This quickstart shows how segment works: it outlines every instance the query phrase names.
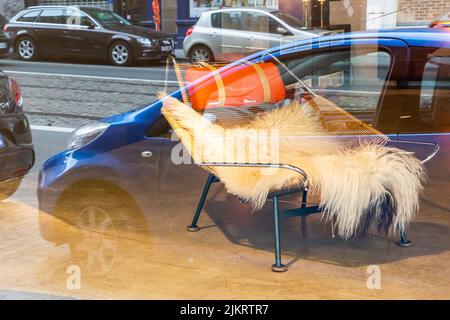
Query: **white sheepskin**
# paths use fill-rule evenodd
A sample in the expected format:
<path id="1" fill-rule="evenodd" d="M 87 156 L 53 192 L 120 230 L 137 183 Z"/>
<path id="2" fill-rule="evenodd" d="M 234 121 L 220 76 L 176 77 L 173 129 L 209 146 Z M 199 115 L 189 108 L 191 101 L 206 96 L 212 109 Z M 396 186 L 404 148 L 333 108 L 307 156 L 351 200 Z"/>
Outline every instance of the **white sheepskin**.
<path id="1" fill-rule="evenodd" d="M 234 145 L 226 143 L 226 137 L 252 136 L 248 131 L 263 130 L 274 130 L 279 134 L 278 154 L 275 160 L 269 152 L 262 155 L 258 154 L 258 162 L 291 164 L 302 169 L 308 174 L 310 189 L 320 195 L 320 206 L 327 220 L 334 219 L 340 237 L 347 239 L 361 232 L 368 231 L 381 231 L 391 234 L 406 225 L 418 210 L 420 193 L 425 174 L 423 166 L 413 154 L 397 149 L 374 144 L 367 144 L 354 148 L 348 148 L 328 134 L 317 115 L 306 105 L 294 104 L 263 113 L 245 126 L 230 128 L 224 128 L 207 120 L 195 111 L 174 98 L 164 97 L 162 113 L 176 122 L 191 141 L 186 141 L 185 135 L 183 143 L 194 143 L 188 148 L 196 162 L 229 162 L 237 157 L 252 158 L 255 151 L 246 144 L 238 148 Z M 211 168 L 224 184 L 228 192 L 248 201 L 257 209 L 263 206 L 270 191 L 301 183 L 299 175 L 289 170 L 281 169 L 269 173 L 259 168 L 237 168 L 216 167 Z"/>

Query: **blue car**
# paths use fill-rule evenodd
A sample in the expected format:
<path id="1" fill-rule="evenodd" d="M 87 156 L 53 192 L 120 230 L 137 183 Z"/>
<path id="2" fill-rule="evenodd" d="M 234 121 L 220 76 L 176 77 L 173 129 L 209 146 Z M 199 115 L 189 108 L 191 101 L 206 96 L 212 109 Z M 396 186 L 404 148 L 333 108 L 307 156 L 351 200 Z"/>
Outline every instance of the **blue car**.
<path id="1" fill-rule="evenodd" d="M 437 143 L 442 150 L 427 164 L 429 178 L 425 190 L 420 216 L 426 213 L 449 214 L 450 203 L 450 33 L 436 28 L 339 34 L 293 43 L 258 53 L 224 67 L 219 72 L 223 76 L 244 70 L 238 67 L 247 60 L 256 63 L 277 62 L 283 86 L 283 99 L 269 102 L 275 106 L 284 99 L 294 99 L 304 94 L 298 84 L 299 79 L 314 91 L 390 137 L 390 144 L 415 152 L 418 158 L 426 158 L 433 150 L 432 143 Z M 71 139 L 69 149 L 54 156 L 46 161 L 40 173 L 38 189 L 39 204 L 42 215 L 52 215 L 79 228 L 84 228 L 94 220 L 105 226 L 119 225 L 123 228 L 152 234 L 163 233 L 167 240 L 177 236 L 190 221 L 208 173 L 187 159 L 160 111 L 162 101 L 157 101 L 143 108 L 107 118 L 97 123 L 78 129 Z M 252 215 L 250 208 L 226 192 L 219 184 L 210 195 L 202 219 L 211 219 L 231 242 L 271 249 L 272 236 L 267 233 L 267 214 Z M 41 219 L 41 231 L 44 238 L 58 245 L 68 243 L 72 250 L 77 250 L 79 239 L 61 232 L 45 219 Z M 248 83 L 248 88 L 240 93 L 241 105 L 239 111 L 265 109 L 267 103 L 250 98 L 254 83 Z M 191 84 L 191 88 L 211 80 L 212 76 L 206 76 Z M 183 91 L 177 90 L 171 95 L 181 100 Z M 412 227 L 411 238 L 420 231 Z M 265 207 L 263 211 L 271 211 L 270 205 Z"/>

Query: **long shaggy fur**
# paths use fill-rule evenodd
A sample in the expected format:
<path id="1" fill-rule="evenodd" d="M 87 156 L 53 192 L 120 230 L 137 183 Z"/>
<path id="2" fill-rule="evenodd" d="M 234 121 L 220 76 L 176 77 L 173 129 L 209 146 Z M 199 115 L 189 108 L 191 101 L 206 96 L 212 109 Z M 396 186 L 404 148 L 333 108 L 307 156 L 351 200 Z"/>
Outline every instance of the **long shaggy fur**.
<path id="1" fill-rule="evenodd" d="M 187 132 L 196 144 L 195 149 L 204 151 L 201 158 L 193 157 L 198 162 L 227 162 L 226 156 L 238 152 L 251 154 L 252 150 L 245 148 L 237 151 L 235 145 L 227 146 L 223 136 L 241 136 L 250 130 L 261 129 L 277 129 L 279 134 L 279 159 L 271 159 L 269 155 L 260 162 L 286 163 L 301 168 L 308 174 L 311 189 L 320 195 L 320 206 L 327 220 L 333 218 L 338 231 L 338 235 L 346 239 L 364 231 L 374 231 L 392 233 L 406 225 L 418 210 L 420 193 L 424 176 L 424 169 L 419 160 L 410 153 L 394 148 L 367 144 L 355 149 L 349 149 L 328 135 L 317 116 L 306 106 L 291 105 L 265 112 L 246 125 L 229 129 L 210 122 L 189 107 L 170 97 L 165 97 L 162 112 L 176 121 L 179 126 Z M 214 167 L 213 170 L 225 185 L 227 191 L 248 201 L 256 208 L 262 207 L 269 192 L 277 189 L 302 182 L 298 174 L 288 170 L 280 169 L 270 174 L 258 168 L 238 168 Z"/>

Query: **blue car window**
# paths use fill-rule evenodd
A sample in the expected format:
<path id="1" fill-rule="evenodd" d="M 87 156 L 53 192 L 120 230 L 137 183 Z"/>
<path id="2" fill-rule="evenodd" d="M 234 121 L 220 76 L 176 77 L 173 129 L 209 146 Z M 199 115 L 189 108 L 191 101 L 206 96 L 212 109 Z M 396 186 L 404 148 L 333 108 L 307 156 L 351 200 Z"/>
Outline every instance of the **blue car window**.
<path id="1" fill-rule="evenodd" d="M 450 56 L 441 56 L 433 54 L 436 49 L 430 49 L 420 53 L 423 60 L 414 59 L 407 85 L 407 91 L 408 103 L 405 103 L 405 108 L 402 114 L 400 132 L 404 133 L 445 132 L 450 132 Z"/>
<path id="2" fill-rule="evenodd" d="M 378 107 L 378 103 L 382 95 L 384 86 L 387 80 L 391 64 L 391 57 L 388 52 L 365 48 L 363 49 L 353 48 L 350 50 L 340 50 L 329 52 L 313 54 L 305 57 L 291 59 L 286 64 L 300 79 L 316 93 L 332 101 L 337 105 L 347 111 L 369 124 L 372 124 Z"/>
<path id="3" fill-rule="evenodd" d="M 169 138 L 172 131 L 172 129 L 165 118 L 161 115 L 161 117 L 153 123 L 150 126 L 147 130 L 146 135 L 148 137 L 154 137 Z"/>
<path id="4" fill-rule="evenodd" d="M 440 132 L 450 132 L 450 57 L 432 57 L 426 64 L 424 70 L 424 76 L 422 82 L 420 101 L 421 101 L 420 110 L 420 118 L 422 122 L 430 123 L 430 129 Z"/>

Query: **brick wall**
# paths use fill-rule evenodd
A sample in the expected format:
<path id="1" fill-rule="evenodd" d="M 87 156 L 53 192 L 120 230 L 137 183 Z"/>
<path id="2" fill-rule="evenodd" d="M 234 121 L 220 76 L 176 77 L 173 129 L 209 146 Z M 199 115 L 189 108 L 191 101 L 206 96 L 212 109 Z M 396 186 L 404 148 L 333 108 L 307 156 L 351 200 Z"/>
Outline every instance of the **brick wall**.
<path id="1" fill-rule="evenodd" d="M 414 24 L 427 23 L 429 22 L 438 16 L 442 15 L 445 13 L 450 12 L 450 0 L 398 0 L 398 25 L 407 24 Z"/>

